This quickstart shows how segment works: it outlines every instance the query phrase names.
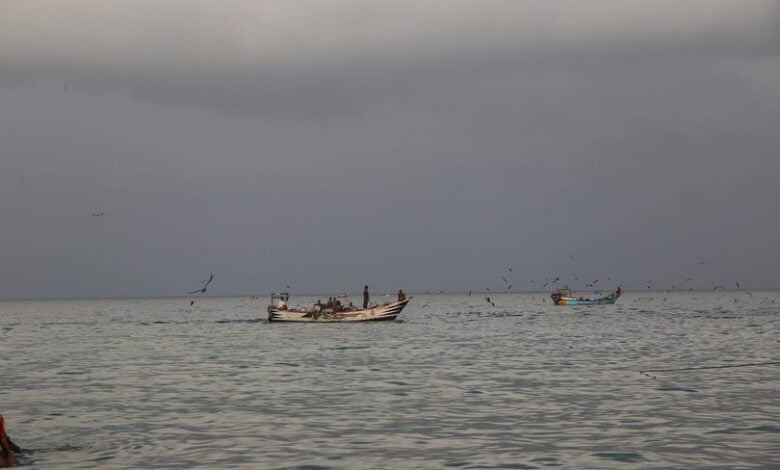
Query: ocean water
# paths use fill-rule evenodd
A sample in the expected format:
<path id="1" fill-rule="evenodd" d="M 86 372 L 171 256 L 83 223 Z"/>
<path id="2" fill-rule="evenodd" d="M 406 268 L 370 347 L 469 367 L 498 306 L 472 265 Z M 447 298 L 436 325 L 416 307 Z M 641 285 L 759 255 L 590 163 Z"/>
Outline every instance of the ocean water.
<path id="1" fill-rule="evenodd" d="M 780 468 L 780 365 L 642 374 L 639 370 L 730 365 L 780 360 L 780 292 L 690 292 L 628 293 L 614 306 L 554 307 L 539 294 L 494 294 L 495 308 L 477 294 L 416 295 L 399 321 L 357 324 L 267 324 L 264 299 L 204 297 L 190 308 L 188 299 L 0 301 L 0 409 L 12 438 L 27 450 L 21 460 L 31 468 L 54 469 L 101 468 L 298 468 L 302 469 L 517 468 Z M 313 303 L 314 298 L 291 298 L 291 304 Z"/>

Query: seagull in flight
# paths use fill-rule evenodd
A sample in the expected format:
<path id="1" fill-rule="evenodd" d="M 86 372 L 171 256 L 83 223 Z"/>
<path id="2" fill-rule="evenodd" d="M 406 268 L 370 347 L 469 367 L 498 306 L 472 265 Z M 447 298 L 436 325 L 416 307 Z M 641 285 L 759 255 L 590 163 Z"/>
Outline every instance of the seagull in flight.
<path id="1" fill-rule="evenodd" d="M 507 279 L 503 276 L 501 276 L 501 278 L 505 284 L 508 283 Z"/>
<path id="2" fill-rule="evenodd" d="M 494 307 L 495 307 L 495 303 L 489 298 L 491 297 L 487 297 L 486 295 L 485 300 L 489 303 Z"/>
<path id="3" fill-rule="evenodd" d="M 101 217 L 105 216 L 105 213 L 101 212 L 96 212 L 91 214 L 91 217 Z"/>
<path id="4" fill-rule="evenodd" d="M 205 282 L 205 283 L 201 289 L 196 290 L 189 292 L 187 294 L 205 293 L 207 289 L 207 287 L 212 281 L 215 275 L 211 274 L 208 280 L 202 281 Z"/>
<path id="5" fill-rule="evenodd" d="M 568 254 L 568 257 L 573 260 L 575 260 L 575 257 L 570 254 Z"/>

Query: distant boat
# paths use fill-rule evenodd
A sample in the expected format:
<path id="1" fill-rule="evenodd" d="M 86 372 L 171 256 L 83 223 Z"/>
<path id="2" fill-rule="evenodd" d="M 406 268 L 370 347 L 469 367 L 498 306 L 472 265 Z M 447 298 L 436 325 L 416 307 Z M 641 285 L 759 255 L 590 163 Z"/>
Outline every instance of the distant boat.
<path id="1" fill-rule="evenodd" d="M 401 301 L 379 305 L 365 309 L 335 311 L 324 307 L 314 307 L 298 309 L 290 309 L 286 307 L 286 297 L 282 303 L 274 303 L 276 296 L 272 296 L 272 303 L 267 308 L 269 322 L 318 322 L 322 323 L 343 322 L 388 321 L 395 320 L 411 299 L 411 297 Z"/>
<path id="2" fill-rule="evenodd" d="M 618 289 L 606 296 L 593 299 L 581 296 L 577 297 L 572 296 L 571 289 L 561 289 L 550 295 L 555 305 L 607 305 L 614 304 L 618 298 L 622 295 L 623 290 L 619 287 Z"/>

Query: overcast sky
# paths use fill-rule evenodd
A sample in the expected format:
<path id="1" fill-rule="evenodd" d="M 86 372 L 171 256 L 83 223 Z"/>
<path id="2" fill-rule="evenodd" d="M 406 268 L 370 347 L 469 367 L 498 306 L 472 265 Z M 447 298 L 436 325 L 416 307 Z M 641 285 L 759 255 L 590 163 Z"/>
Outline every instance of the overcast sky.
<path id="1" fill-rule="evenodd" d="M 197 287 L 200 279 L 214 272 L 213 294 L 263 294 L 291 283 L 295 292 L 358 292 L 366 282 L 377 292 L 405 287 L 408 291 L 501 289 L 503 275 L 518 289 L 528 289 L 546 277 L 608 278 L 630 287 L 715 286 L 780 287 L 780 1 L 691 0 L 687 1 L 347 0 L 298 1 L 100 0 L 0 0 L 0 298 L 178 295 Z"/>

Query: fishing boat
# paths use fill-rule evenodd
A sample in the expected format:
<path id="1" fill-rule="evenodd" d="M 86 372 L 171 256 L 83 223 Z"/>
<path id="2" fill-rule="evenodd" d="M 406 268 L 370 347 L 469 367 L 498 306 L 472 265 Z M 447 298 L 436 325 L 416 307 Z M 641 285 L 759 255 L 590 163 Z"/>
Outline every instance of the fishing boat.
<path id="1" fill-rule="evenodd" d="M 561 289 L 550 295 L 555 305 L 607 305 L 614 304 L 618 298 L 622 295 L 622 288 L 618 287 L 615 291 L 606 296 L 598 298 L 587 298 L 582 296 L 576 297 L 572 296 L 571 289 Z"/>
<path id="2" fill-rule="evenodd" d="M 313 322 L 324 323 L 378 321 L 391 321 L 396 319 L 411 299 L 411 297 L 400 301 L 373 306 L 365 309 L 345 309 L 337 311 L 317 305 L 308 308 L 292 309 L 287 307 L 286 302 L 289 297 L 285 294 L 272 294 L 271 303 L 267 308 L 269 322 Z"/>

